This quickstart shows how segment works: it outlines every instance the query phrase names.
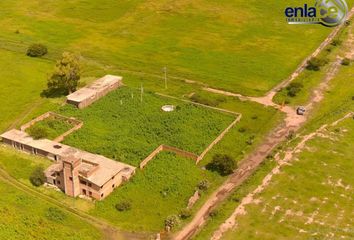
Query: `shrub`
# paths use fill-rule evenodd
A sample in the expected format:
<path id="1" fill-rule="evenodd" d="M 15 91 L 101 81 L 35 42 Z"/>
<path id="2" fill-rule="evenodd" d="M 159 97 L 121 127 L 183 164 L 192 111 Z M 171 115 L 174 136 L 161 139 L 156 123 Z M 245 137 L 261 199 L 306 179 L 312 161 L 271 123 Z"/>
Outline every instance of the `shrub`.
<path id="1" fill-rule="evenodd" d="M 241 127 L 237 130 L 241 133 L 243 133 L 247 130 L 246 129 L 245 127 Z"/>
<path id="2" fill-rule="evenodd" d="M 43 56 L 48 53 L 47 47 L 41 44 L 33 44 L 28 47 L 26 55 L 32 57 L 39 57 Z"/>
<path id="3" fill-rule="evenodd" d="M 27 131 L 29 135 L 35 139 L 39 139 L 48 138 L 49 133 L 48 132 L 46 128 L 42 126 L 33 125 L 35 126 L 30 127 Z"/>
<path id="4" fill-rule="evenodd" d="M 237 165 L 235 161 L 232 157 L 229 156 L 224 154 L 216 154 L 215 156 L 214 154 L 212 161 L 206 165 L 206 168 L 211 171 L 215 171 L 219 173 L 220 175 L 225 176 L 231 174 L 236 167 Z"/>
<path id="5" fill-rule="evenodd" d="M 205 191 L 209 188 L 210 184 L 208 180 L 201 180 L 203 181 L 199 182 L 198 186 L 197 186 L 199 190 L 204 191 Z"/>
<path id="6" fill-rule="evenodd" d="M 168 216 L 165 220 L 165 227 L 168 228 L 172 229 L 173 228 L 179 225 L 180 222 L 178 217 L 175 215 L 170 215 L 172 216 Z"/>
<path id="7" fill-rule="evenodd" d="M 349 58 L 344 58 L 341 62 L 341 64 L 346 66 L 350 65 L 351 61 Z"/>
<path id="8" fill-rule="evenodd" d="M 187 209 L 183 209 L 180 213 L 180 215 L 179 213 L 180 218 L 184 220 L 189 218 L 190 216 L 191 218 L 191 211 Z"/>
<path id="9" fill-rule="evenodd" d="M 218 210 L 212 210 L 209 214 L 210 217 L 213 218 L 215 217 L 219 214 Z"/>
<path id="10" fill-rule="evenodd" d="M 301 90 L 303 88 L 303 84 L 301 83 L 291 82 L 293 83 L 291 83 L 286 87 L 287 93 L 287 95 L 291 97 L 295 97 Z"/>
<path id="11" fill-rule="evenodd" d="M 121 202 L 115 205 L 115 208 L 119 211 L 121 212 L 130 210 L 131 208 L 131 203 L 127 201 L 122 201 L 124 202 Z"/>
<path id="12" fill-rule="evenodd" d="M 32 184 L 33 185 L 38 187 L 39 186 L 43 185 L 45 182 L 46 178 L 44 173 L 44 169 L 40 166 L 34 169 L 29 178 L 29 179 Z"/>
<path id="13" fill-rule="evenodd" d="M 64 212 L 63 212 L 59 209 L 55 207 L 51 207 L 47 210 L 46 217 L 46 218 L 52 221 L 60 222 L 64 220 L 65 220 L 66 216 Z"/>
<path id="14" fill-rule="evenodd" d="M 257 115 L 254 115 L 250 118 L 254 120 L 258 119 L 258 116 Z"/>
<path id="15" fill-rule="evenodd" d="M 336 46 L 338 46 L 342 44 L 342 41 L 338 39 L 334 39 L 331 43 L 331 45 Z"/>
<path id="16" fill-rule="evenodd" d="M 328 63 L 328 59 L 322 58 L 321 58 L 314 57 L 310 59 L 307 63 L 306 69 L 315 71 L 319 71 L 321 67 L 327 64 Z"/>

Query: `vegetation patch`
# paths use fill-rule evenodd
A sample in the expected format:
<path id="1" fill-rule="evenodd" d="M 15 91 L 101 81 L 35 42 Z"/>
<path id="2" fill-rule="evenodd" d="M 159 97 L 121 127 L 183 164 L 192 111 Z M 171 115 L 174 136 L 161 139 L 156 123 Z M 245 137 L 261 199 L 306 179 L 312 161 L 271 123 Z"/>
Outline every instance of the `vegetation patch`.
<path id="1" fill-rule="evenodd" d="M 141 100 L 140 91 L 126 87 L 123 87 L 111 93 L 104 98 L 97 102 L 87 108 L 79 110 L 71 106 L 66 106 L 59 111 L 64 115 L 72 116 L 83 121 L 84 123 L 83 127 L 66 138 L 63 143 L 82 149 L 137 166 L 141 161 L 160 145 L 164 144 L 182 149 L 183 150 L 199 154 L 234 120 L 234 116 L 225 114 L 211 109 L 159 96 L 152 93 L 144 93 Z M 177 106 L 175 111 L 171 112 L 163 112 L 160 107 L 167 104 L 172 104 Z"/>
<path id="2" fill-rule="evenodd" d="M 149 164 L 142 171 L 138 171 L 134 177 L 124 185 L 118 188 L 104 200 L 96 203 L 96 207 L 90 213 L 109 220 L 113 223 L 125 229 L 140 231 L 159 231 L 165 228 L 165 221 L 169 216 L 174 215 L 178 216 L 187 207 L 190 196 L 192 196 L 199 182 L 206 179 L 211 182 L 214 182 L 221 177 L 216 174 L 203 170 L 196 166 L 192 160 L 179 157 L 172 153 L 162 152 Z M 120 208 L 123 202 L 125 210 L 128 201 L 131 205 L 130 211 L 117 211 L 116 209 L 118 203 Z"/>
<path id="3" fill-rule="evenodd" d="M 56 138 L 69 130 L 75 126 L 71 123 L 70 123 L 64 119 L 57 118 L 52 116 L 46 118 L 41 121 L 37 122 L 33 125 L 30 127 L 26 129 L 26 132 L 35 139 L 42 139 L 44 138 L 53 140 Z"/>

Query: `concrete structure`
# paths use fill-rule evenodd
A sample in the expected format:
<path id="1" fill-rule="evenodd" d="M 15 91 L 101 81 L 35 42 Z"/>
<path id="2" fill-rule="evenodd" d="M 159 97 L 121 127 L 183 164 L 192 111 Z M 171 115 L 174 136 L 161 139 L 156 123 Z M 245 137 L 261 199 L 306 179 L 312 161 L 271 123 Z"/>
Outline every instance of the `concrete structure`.
<path id="1" fill-rule="evenodd" d="M 116 89 L 120 86 L 122 85 L 122 77 L 119 76 L 107 75 L 97 80 L 91 84 L 78 90 L 75 92 L 67 96 L 67 103 L 74 105 L 79 108 L 84 108 L 96 101 L 110 92 Z"/>
<path id="2" fill-rule="evenodd" d="M 75 197 L 79 195 L 84 195 L 99 200 L 103 199 L 107 196 L 117 187 L 123 182 L 128 180 L 135 172 L 135 167 L 109 159 L 103 156 L 94 154 L 46 139 L 35 140 L 26 133 L 15 129 L 13 129 L 1 135 L 2 141 L 6 144 L 23 151 L 32 154 L 43 156 L 55 161 L 45 172 L 48 183 L 56 186 L 70 196 Z"/>

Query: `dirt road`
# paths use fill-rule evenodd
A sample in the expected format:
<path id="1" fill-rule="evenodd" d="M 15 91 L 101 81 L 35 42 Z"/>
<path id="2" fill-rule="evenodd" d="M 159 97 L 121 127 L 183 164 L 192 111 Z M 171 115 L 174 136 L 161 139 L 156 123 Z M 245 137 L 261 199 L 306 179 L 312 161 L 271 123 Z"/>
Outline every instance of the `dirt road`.
<path id="1" fill-rule="evenodd" d="M 270 135 L 266 137 L 264 143 L 257 147 L 254 152 L 245 158 L 241 163 L 239 167 L 209 198 L 199 210 L 191 222 L 183 228 L 180 232 L 176 233 L 173 239 L 178 240 L 185 240 L 191 238 L 202 226 L 208 218 L 211 211 L 220 203 L 226 199 L 235 188 L 239 186 L 251 175 L 278 144 L 285 140 L 289 133 L 297 131 L 303 124 L 306 120 L 306 117 L 297 115 L 294 109 L 288 106 L 283 107 L 278 105 L 273 102 L 273 98 L 279 89 L 287 85 L 297 77 L 305 68 L 307 62 L 310 58 L 318 55 L 320 51 L 324 49 L 333 39 L 339 31 L 341 27 L 337 27 L 333 31 L 316 50 L 316 51 L 307 58 L 302 63 L 289 78 L 285 80 L 280 84 L 275 87 L 264 97 L 249 97 L 216 89 L 208 88 L 204 88 L 204 90 L 211 92 L 225 95 L 238 97 L 242 100 L 254 101 L 264 105 L 274 107 L 286 113 L 286 117 L 283 123 L 278 126 Z M 338 58 L 331 66 L 326 76 L 320 86 L 314 90 L 313 95 L 307 106 L 308 110 L 312 108 L 314 104 L 322 100 L 322 93 L 326 90 L 328 82 L 335 76 L 340 66 L 340 58 Z M 349 17 L 351 17 L 354 13 L 354 7 L 350 12 Z"/>

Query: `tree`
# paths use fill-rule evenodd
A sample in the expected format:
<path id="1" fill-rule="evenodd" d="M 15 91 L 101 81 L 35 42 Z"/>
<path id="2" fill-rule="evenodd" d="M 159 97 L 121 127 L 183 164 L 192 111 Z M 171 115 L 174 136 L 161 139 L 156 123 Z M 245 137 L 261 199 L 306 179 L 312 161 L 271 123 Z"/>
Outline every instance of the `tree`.
<path id="1" fill-rule="evenodd" d="M 321 67 L 327 64 L 328 63 L 328 59 L 314 57 L 312 58 L 307 62 L 307 66 L 306 67 L 308 70 L 319 71 Z"/>
<path id="2" fill-rule="evenodd" d="M 33 44 L 29 46 L 27 50 L 26 55 L 32 57 L 39 57 L 43 56 L 48 53 L 47 47 L 41 44 Z"/>
<path id="3" fill-rule="evenodd" d="M 126 201 L 123 201 L 115 205 L 115 208 L 119 211 L 121 212 L 130 210 L 131 209 L 131 205 L 130 202 Z"/>
<path id="4" fill-rule="evenodd" d="M 346 66 L 350 65 L 351 60 L 348 58 L 344 58 L 341 62 L 341 64 Z"/>
<path id="5" fill-rule="evenodd" d="M 287 93 L 287 95 L 291 97 L 295 97 L 301 90 L 303 88 L 303 84 L 301 83 L 291 82 L 293 83 L 291 83 L 286 87 Z"/>
<path id="6" fill-rule="evenodd" d="M 214 154 L 212 161 L 206 165 L 206 168 L 211 171 L 215 171 L 219 173 L 220 175 L 225 176 L 231 174 L 236 167 L 237 165 L 233 158 L 225 154 L 216 154 L 215 156 Z"/>
<path id="7" fill-rule="evenodd" d="M 80 79 L 80 71 L 79 56 L 68 52 L 64 52 L 61 59 L 57 61 L 54 71 L 50 78 L 48 80 L 48 84 L 47 84 L 49 92 L 57 91 L 62 92 L 65 94 L 71 93 L 76 90 Z"/>
<path id="8" fill-rule="evenodd" d="M 48 138 L 48 132 L 46 128 L 41 126 L 33 125 L 35 126 L 30 127 L 27 131 L 30 136 L 37 140 L 38 139 Z"/>
<path id="9" fill-rule="evenodd" d="M 33 185 L 38 187 L 39 186 L 43 185 L 45 182 L 46 178 L 44 173 L 44 169 L 40 166 L 39 166 L 35 168 L 31 174 L 29 179 L 32 184 Z"/>

